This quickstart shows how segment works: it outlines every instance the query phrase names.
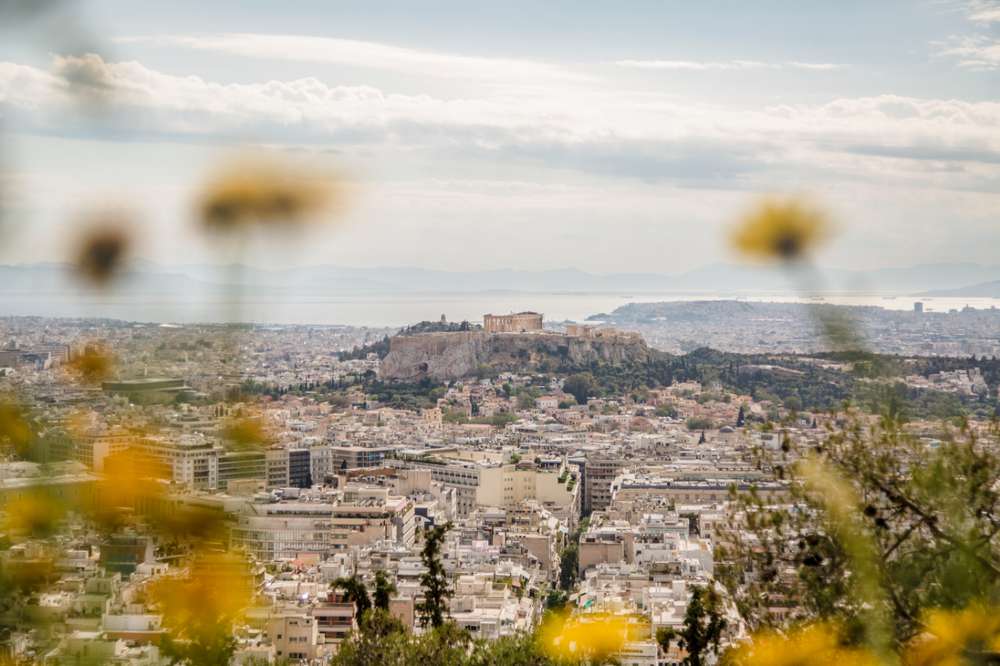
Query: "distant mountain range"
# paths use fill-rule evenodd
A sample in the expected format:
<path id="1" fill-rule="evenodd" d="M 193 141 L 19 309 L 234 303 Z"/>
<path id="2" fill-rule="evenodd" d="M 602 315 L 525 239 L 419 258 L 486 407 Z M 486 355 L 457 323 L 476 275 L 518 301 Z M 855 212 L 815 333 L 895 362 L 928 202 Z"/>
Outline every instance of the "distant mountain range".
<path id="1" fill-rule="evenodd" d="M 794 293 L 797 276 L 775 268 L 714 264 L 690 271 L 674 273 L 626 273 L 594 274 L 570 268 L 544 271 L 499 270 L 458 272 L 402 267 L 359 268 L 338 266 L 314 266 L 272 270 L 240 265 L 192 265 L 166 266 L 141 260 L 131 267 L 118 287 L 120 293 L 131 295 L 171 293 L 214 293 L 224 285 L 251 287 L 254 292 L 274 295 L 291 291 L 304 295 L 351 293 L 473 293 L 477 292 L 614 293 L 743 294 L 754 293 Z M 919 294 L 931 296 L 1000 296 L 1000 267 L 968 263 L 940 263 L 869 271 L 823 270 L 823 285 L 809 284 L 814 291 L 889 294 Z M 0 266 L 0 293 L 67 293 L 78 289 L 66 265 L 51 263 Z"/>
<path id="2" fill-rule="evenodd" d="M 935 297 L 976 298 L 1000 298 L 1000 280 L 993 280 L 954 289 L 942 289 L 932 290 L 921 294 L 922 296 Z"/>

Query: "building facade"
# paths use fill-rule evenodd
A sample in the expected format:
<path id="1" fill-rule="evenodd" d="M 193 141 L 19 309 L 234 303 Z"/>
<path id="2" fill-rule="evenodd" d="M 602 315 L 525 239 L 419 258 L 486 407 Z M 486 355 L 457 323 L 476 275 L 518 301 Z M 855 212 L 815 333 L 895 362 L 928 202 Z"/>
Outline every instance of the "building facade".
<path id="1" fill-rule="evenodd" d="M 176 438 L 158 437 L 141 439 L 136 443 L 135 448 L 170 471 L 172 482 L 198 490 L 214 490 L 218 488 L 218 470 L 219 456 L 223 449 L 203 436 L 192 434 L 186 434 Z"/>
<path id="2" fill-rule="evenodd" d="M 599 457 L 588 457 L 584 466 L 584 487 L 583 510 L 585 514 L 606 509 L 610 504 L 612 497 L 611 488 L 614 480 L 624 466 L 624 461 L 615 458 Z"/>
<path id="3" fill-rule="evenodd" d="M 219 455 L 218 470 L 218 488 L 224 492 L 229 490 L 229 482 L 250 479 L 264 481 L 266 477 L 266 457 L 263 451 L 229 451 Z"/>
<path id="4" fill-rule="evenodd" d="M 543 315 L 535 312 L 521 312 L 504 315 L 485 314 L 483 328 L 488 333 L 517 333 L 543 330 Z"/>

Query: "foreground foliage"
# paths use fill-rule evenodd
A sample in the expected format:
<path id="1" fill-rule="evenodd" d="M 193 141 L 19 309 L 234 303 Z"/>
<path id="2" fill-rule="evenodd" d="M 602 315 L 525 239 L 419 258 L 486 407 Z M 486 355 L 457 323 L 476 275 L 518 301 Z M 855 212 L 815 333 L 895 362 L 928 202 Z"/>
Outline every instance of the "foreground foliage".
<path id="1" fill-rule="evenodd" d="M 1000 620 L 983 625 L 987 617 L 1000 618 L 1000 461 L 996 446 L 997 426 L 979 432 L 965 423 L 956 428 L 943 427 L 936 437 L 921 436 L 907 426 L 900 403 L 889 399 L 877 420 L 851 412 L 830 423 L 824 437 L 810 444 L 793 442 L 786 434 L 778 454 L 761 454 L 761 464 L 791 480 L 792 503 L 771 506 L 755 493 L 739 498 L 742 509 L 728 529 L 726 542 L 718 548 L 718 572 L 751 627 L 764 632 L 761 645 L 780 640 L 775 632 L 790 624 L 821 623 L 805 630 L 810 641 L 824 631 L 837 646 L 866 648 L 883 663 L 892 663 L 904 655 L 909 663 L 975 663 L 980 658 L 998 659 Z M 926 656 L 951 650 L 953 658 Z M 851 661 L 831 653 L 830 660 Z M 760 661 L 756 656 L 753 663 L 800 663 Z"/>
<path id="2" fill-rule="evenodd" d="M 443 666 L 557 666 L 613 664 L 615 654 L 624 644 L 626 637 L 640 631 L 648 632 L 648 626 L 637 625 L 622 617 L 593 617 L 586 620 L 552 613 L 537 633 L 520 633 L 490 641 L 474 639 L 451 621 L 418 634 L 403 627 L 401 622 L 386 612 L 376 609 L 364 614 L 358 628 L 342 643 L 332 662 L 332 666 L 409 666 L 413 664 L 431 664 Z"/>

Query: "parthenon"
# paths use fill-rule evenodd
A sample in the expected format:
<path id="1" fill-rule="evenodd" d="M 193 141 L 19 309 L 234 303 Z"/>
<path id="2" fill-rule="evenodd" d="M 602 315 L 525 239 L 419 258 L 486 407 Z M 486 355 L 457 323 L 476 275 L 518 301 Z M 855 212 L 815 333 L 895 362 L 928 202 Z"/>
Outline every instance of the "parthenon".
<path id="1" fill-rule="evenodd" d="M 516 333 L 543 330 L 543 314 L 527 311 L 526 312 L 514 313 L 506 315 L 499 315 L 485 314 L 483 327 L 485 332 L 492 333 L 504 332 L 509 333 Z"/>

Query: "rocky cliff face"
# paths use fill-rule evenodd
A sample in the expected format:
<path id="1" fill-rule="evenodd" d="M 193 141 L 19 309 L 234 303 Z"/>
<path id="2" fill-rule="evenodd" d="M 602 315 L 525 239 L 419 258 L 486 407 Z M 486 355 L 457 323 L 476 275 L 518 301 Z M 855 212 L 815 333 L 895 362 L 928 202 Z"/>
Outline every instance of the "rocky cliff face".
<path id="1" fill-rule="evenodd" d="M 444 333 L 398 336 L 391 339 L 389 354 L 383 359 L 380 374 L 387 379 L 412 381 L 427 377 L 437 380 L 453 380 L 472 375 L 483 365 L 498 371 L 523 371 L 586 368 L 594 364 L 616 365 L 648 362 L 652 353 L 642 340 L 630 339 L 590 339 L 567 336 L 559 333 L 498 333 L 492 334 L 479 331 Z"/>

